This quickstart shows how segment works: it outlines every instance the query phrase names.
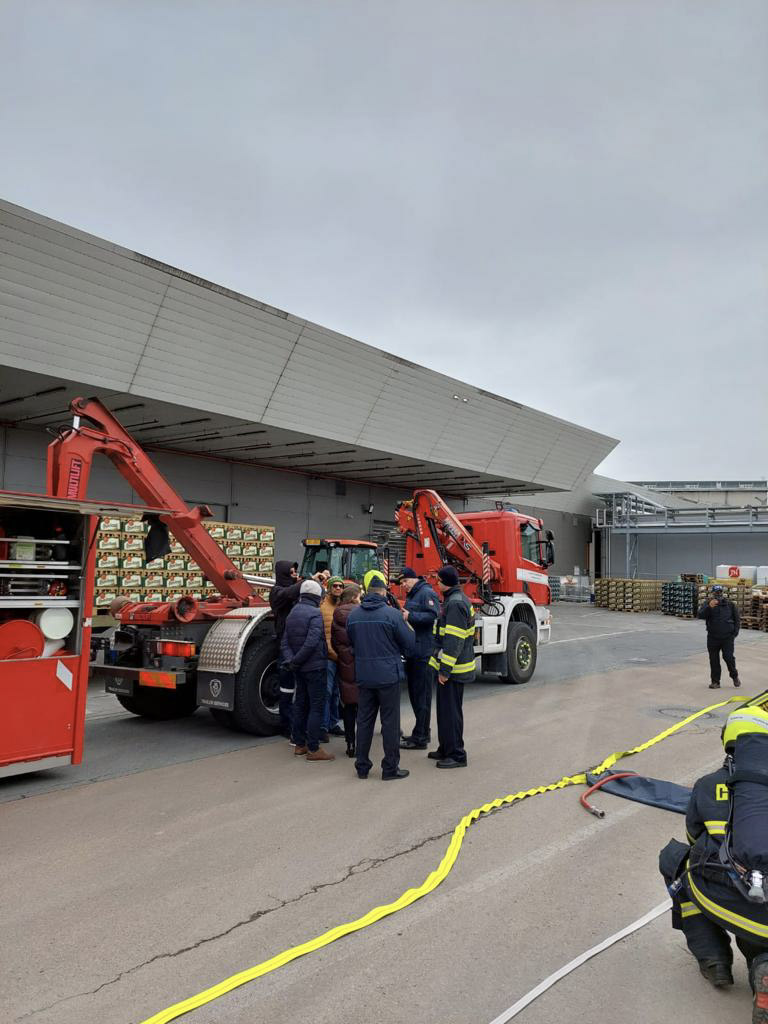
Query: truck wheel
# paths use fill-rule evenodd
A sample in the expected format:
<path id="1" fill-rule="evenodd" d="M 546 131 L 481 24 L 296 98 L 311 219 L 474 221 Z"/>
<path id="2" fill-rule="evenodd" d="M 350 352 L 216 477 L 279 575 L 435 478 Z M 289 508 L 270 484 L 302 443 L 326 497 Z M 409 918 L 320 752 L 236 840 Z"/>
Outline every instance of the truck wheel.
<path id="1" fill-rule="evenodd" d="M 262 635 L 254 639 L 245 650 L 240 669 L 235 678 L 234 708 L 231 713 L 233 728 L 255 735 L 271 735 L 280 731 L 279 705 L 278 643 L 274 636 Z"/>
<path id="2" fill-rule="evenodd" d="M 195 686 L 187 685 L 175 690 L 169 690 L 157 688 L 137 687 L 134 696 L 116 695 L 119 702 L 128 711 L 139 716 L 157 720 L 170 720 L 190 716 L 197 710 Z"/>
<path id="3" fill-rule="evenodd" d="M 535 632 L 524 622 L 511 622 L 508 629 L 507 654 L 507 672 L 501 677 L 504 682 L 519 684 L 528 682 L 534 673 L 537 659 L 537 644 Z"/>

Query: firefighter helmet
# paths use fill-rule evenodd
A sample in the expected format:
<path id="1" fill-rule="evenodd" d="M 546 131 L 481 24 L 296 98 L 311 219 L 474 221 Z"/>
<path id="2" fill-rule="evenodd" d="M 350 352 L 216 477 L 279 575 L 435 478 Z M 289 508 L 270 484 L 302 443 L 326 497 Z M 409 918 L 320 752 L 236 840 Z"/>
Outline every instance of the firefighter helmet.
<path id="1" fill-rule="evenodd" d="M 722 732 L 722 741 L 726 751 L 732 752 L 739 737 L 746 734 L 760 734 L 768 736 L 768 712 L 761 707 L 747 707 L 736 710 L 729 715 Z"/>

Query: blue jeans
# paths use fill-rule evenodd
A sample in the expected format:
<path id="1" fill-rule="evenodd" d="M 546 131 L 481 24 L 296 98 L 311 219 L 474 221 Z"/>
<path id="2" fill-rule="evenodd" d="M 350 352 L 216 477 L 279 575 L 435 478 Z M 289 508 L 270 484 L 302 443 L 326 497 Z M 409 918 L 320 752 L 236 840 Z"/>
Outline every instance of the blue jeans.
<path id="1" fill-rule="evenodd" d="M 327 732 L 332 727 L 338 725 L 340 718 L 339 689 L 338 680 L 338 668 L 337 663 L 329 658 L 326 665 L 327 694 L 322 724 L 323 730 Z"/>
<path id="2" fill-rule="evenodd" d="M 307 672 L 297 671 L 295 675 L 296 681 L 296 694 L 294 708 L 292 738 L 295 745 L 301 747 L 306 746 L 311 753 L 319 749 L 319 739 L 326 696 L 325 671 L 320 669 Z"/>

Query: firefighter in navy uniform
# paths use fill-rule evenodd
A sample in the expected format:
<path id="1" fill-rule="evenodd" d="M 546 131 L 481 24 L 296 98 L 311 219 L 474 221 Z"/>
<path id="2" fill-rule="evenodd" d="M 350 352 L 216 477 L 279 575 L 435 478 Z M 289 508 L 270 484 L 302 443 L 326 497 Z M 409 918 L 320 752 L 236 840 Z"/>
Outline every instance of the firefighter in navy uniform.
<path id="1" fill-rule="evenodd" d="M 445 565 L 438 572 L 438 586 L 443 598 L 441 613 L 435 624 L 435 650 L 428 663 L 437 676 L 436 697 L 436 708 L 438 739 L 438 748 L 427 755 L 436 761 L 438 768 L 447 769 L 467 766 L 467 759 L 463 736 L 463 695 L 464 683 L 475 679 L 474 628 L 474 610 L 469 599 L 460 588 L 458 573 L 453 566 Z"/>
<path id="2" fill-rule="evenodd" d="M 747 899 L 743 865 L 729 859 L 726 850 L 731 847 L 733 821 L 731 804 L 734 782 L 739 779 L 738 764 L 734 757 L 738 738 L 761 736 L 768 752 L 768 713 L 760 707 L 744 707 L 730 715 L 722 732 L 727 759 L 720 769 L 701 778 L 694 785 L 686 815 L 686 829 L 689 846 L 673 839 L 660 853 L 659 866 L 673 900 L 672 927 L 683 932 L 689 949 L 698 962 L 701 974 L 717 988 L 733 985 L 732 966 L 733 956 L 729 932 L 733 932 L 738 947 L 747 961 L 754 998 L 752 1024 L 768 1024 L 768 904 Z M 757 813 L 758 829 L 764 829 L 768 816 L 754 805 L 751 814 Z M 762 801 L 768 800 L 768 770 L 764 770 L 765 778 L 761 783 Z M 760 773 L 742 772 L 749 780 Z"/>

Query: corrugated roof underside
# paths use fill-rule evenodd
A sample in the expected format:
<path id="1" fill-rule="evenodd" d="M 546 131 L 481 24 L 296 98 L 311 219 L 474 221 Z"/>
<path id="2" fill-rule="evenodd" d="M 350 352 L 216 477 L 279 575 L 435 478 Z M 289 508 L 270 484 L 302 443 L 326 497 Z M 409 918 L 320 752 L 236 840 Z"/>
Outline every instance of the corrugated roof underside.
<path id="1" fill-rule="evenodd" d="M 0 360 L 10 365 L 147 397 L 311 435 L 316 431 L 319 406 L 344 408 L 332 430 L 333 440 L 545 487 L 571 490 L 616 446 L 613 439 L 494 396 L 258 302 L 201 281 L 112 244 L 5 203 L 0 203 Z M 453 400 L 456 392 L 470 401 Z"/>

